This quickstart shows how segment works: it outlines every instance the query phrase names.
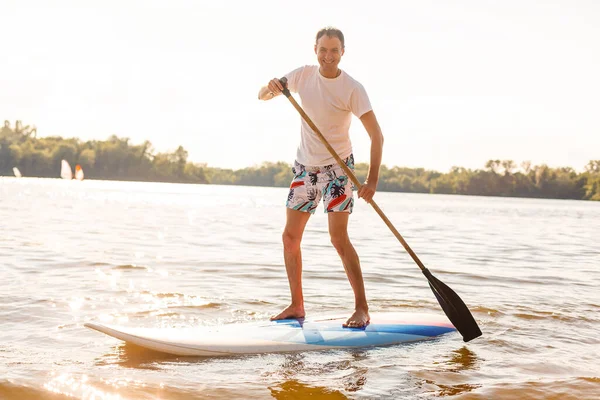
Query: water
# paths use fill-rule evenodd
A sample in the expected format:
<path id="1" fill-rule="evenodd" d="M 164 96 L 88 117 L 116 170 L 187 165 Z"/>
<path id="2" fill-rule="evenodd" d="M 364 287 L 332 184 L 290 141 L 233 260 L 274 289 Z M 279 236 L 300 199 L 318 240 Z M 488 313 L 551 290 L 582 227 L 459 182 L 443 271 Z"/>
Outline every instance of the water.
<path id="1" fill-rule="evenodd" d="M 227 186 L 0 178 L 0 399 L 183 399 L 344 398 L 369 399 L 451 397 L 461 399 L 517 398 L 546 399 L 592 399 L 600 397 L 600 203 L 569 201 L 387 193 L 378 193 L 375 200 L 428 268 L 462 297 L 481 326 L 484 336 L 466 344 L 455 333 L 430 342 L 382 348 L 214 358 L 177 357 L 141 350 L 82 327 L 85 321 L 102 321 L 149 327 L 211 325 L 265 319 L 288 304 L 289 296 L 280 242 L 287 189 Z M 423 275 L 382 221 L 368 205 L 360 201 L 351 219 L 350 234 L 360 256 L 371 310 L 442 313 Z M 337 255 L 328 238 L 326 217 L 319 208 L 308 224 L 303 247 L 305 259 L 304 280 L 307 314 L 351 313 L 353 297 Z"/>

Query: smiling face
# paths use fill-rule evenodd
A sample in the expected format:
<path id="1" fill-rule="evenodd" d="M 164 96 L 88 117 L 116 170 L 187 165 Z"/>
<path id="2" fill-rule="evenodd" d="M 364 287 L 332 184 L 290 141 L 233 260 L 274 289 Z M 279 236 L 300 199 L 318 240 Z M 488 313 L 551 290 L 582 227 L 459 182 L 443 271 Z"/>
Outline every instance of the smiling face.
<path id="1" fill-rule="evenodd" d="M 324 77 L 331 78 L 336 78 L 338 71 L 338 65 L 344 52 L 344 48 L 340 39 L 334 36 L 322 35 L 324 36 L 320 37 L 315 45 L 315 52 L 317 56 L 320 67 L 320 72 Z"/>

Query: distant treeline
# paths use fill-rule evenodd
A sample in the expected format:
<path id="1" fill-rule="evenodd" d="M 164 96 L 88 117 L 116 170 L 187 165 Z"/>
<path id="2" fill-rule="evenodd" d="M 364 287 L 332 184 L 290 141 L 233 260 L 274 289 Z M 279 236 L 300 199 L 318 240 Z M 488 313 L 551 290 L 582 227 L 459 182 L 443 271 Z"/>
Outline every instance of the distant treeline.
<path id="1" fill-rule="evenodd" d="M 126 180 L 209 184 L 268 186 L 287 187 L 292 179 L 291 165 L 283 162 L 265 163 L 258 166 L 235 170 L 209 167 L 205 164 L 187 162 L 188 153 L 181 145 L 173 153 L 156 153 L 149 141 L 136 145 L 130 144 L 129 139 L 112 136 L 106 141 L 82 141 L 75 138 L 65 139 L 58 136 L 38 138 L 35 127 L 24 126 L 18 120 L 13 128 L 6 120 L 0 131 L 0 175 L 13 175 L 13 167 L 17 167 L 24 176 L 35 177 L 59 177 L 61 160 L 65 158 L 71 165 L 80 164 L 84 171 L 86 179 Z M 569 167 L 551 168 L 546 165 L 532 165 L 528 162 L 521 163 L 520 168 L 511 160 L 489 160 L 482 169 L 467 169 L 454 166 L 447 174 L 421 168 L 381 167 L 379 186 L 379 191 L 518 197 L 594 200 L 600 200 L 600 160 L 593 160 L 588 163 L 583 173 L 578 173 Z M 368 167 L 367 163 L 357 163 L 356 174 L 360 182 L 366 178 Z"/>

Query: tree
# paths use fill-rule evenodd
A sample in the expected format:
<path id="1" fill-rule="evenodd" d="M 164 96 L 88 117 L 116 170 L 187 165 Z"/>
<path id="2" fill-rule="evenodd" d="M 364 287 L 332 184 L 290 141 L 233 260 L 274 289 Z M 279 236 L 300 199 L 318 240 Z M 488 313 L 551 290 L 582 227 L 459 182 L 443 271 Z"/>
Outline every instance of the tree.
<path id="1" fill-rule="evenodd" d="M 585 170 L 590 173 L 600 173 L 600 160 L 592 160 L 586 165 Z"/>
<path id="2" fill-rule="evenodd" d="M 500 165 L 500 160 L 488 160 L 485 165 L 485 168 L 491 172 L 495 174 L 496 174 L 498 169 Z"/>
<path id="3" fill-rule="evenodd" d="M 504 170 L 505 175 L 509 175 L 512 174 L 512 169 L 513 171 L 516 167 L 516 164 L 511 160 L 503 160 L 501 163 Z"/>

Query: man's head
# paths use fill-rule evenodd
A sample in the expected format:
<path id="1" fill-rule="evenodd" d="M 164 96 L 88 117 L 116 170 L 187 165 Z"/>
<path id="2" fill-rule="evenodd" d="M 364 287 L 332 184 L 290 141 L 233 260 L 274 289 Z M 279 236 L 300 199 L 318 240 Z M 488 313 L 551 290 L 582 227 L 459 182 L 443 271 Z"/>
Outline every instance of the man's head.
<path id="1" fill-rule="evenodd" d="M 344 35 L 340 30 L 332 27 L 327 27 L 320 30 L 319 31 L 316 36 L 315 51 L 323 75 L 329 77 L 334 77 L 337 72 L 339 63 L 344 52 Z"/>

